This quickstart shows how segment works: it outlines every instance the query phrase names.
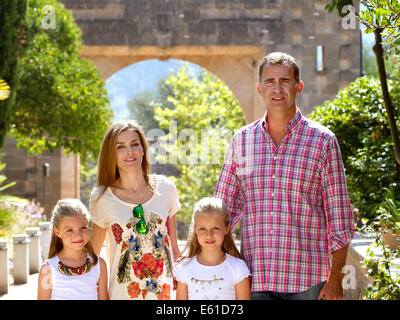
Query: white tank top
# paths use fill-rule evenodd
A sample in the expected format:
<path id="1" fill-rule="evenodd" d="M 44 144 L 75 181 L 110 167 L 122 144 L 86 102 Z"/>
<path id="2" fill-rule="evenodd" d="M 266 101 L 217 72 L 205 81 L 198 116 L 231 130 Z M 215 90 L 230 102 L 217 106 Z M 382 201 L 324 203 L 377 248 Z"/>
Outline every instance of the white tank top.
<path id="1" fill-rule="evenodd" d="M 52 274 L 51 279 L 52 282 L 51 287 L 51 300 L 98 300 L 98 283 L 100 272 L 100 261 L 98 260 L 97 264 L 88 272 L 81 275 L 73 276 L 66 275 L 60 272 L 58 267 L 59 259 L 57 255 L 56 256 L 45 261 L 50 265 Z M 87 257 L 92 260 L 90 256 Z"/>

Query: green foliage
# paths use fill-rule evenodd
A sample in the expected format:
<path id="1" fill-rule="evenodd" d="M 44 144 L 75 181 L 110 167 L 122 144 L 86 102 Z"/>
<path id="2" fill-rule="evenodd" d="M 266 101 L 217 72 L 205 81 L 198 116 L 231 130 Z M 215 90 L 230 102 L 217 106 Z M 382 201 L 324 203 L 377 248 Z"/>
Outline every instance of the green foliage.
<path id="1" fill-rule="evenodd" d="M 331 12 L 336 8 L 337 8 L 339 16 L 343 17 L 344 16 L 348 14 L 346 13 L 342 13 L 344 7 L 348 5 L 353 5 L 353 1 L 351 0 L 333 0 L 325 6 L 325 9 Z"/>
<path id="2" fill-rule="evenodd" d="M 394 158 L 393 149 L 393 143 L 391 139 L 389 127 L 378 80 L 366 77 L 361 77 L 339 92 L 334 100 L 325 102 L 322 106 L 317 107 L 310 117 L 331 129 L 336 135 L 340 144 L 344 163 L 351 202 L 359 209 L 364 218 L 373 219 L 376 215 L 376 209 L 385 195 L 384 187 L 393 189 L 398 201 L 400 198 L 400 169 Z M 395 113 L 399 119 L 400 87 L 398 81 L 388 80 L 389 92 L 392 96 Z"/>
<path id="3" fill-rule="evenodd" d="M 8 98 L 10 93 L 10 88 L 8 84 L 2 79 L 0 77 L 0 100 L 4 100 Z"/>
<path id="4" fill-rule="evenodd" d="M 378 29 L 382 30 L 387 43 L 393 42 L 400 39 L 400 2 L 397 0 L 360 0 L 360 4 L 364 5 L 364 10 L 357 15 L 358 19 L 366 28 L 365 33 L 370 33 Z M 348 12 L 343 11 L 343 7 L 349 5 L 353 5 L 353 0 L 331 0 L 325 7 L 330 13 L 336 8 L 340 17 L 346 16 Z"/>
<path id="5" fill-rule="evenodd" d="M 156 92 L 151 90 L 147 90 L 139 93 L 131 99 L 129 100 L 128 104 L 128 108 L 131 114 L 131 118 L 137 121 L 141 125 L 145 132 L 147 132 L 152 129 L 158 128 L 158 122 L 154 118 L 154 111 L 153 102 L 157 99 Z"/>
<path id="6" fill-rule="evenodd" d="M 365 6 L 365 10 L 359 13 L 359 18 L 360 22 L 364 24 L 366 27 L 365 33 L 370 33 L 377 29 L 383 29 L 383 35 L 387 40 L 387 42 L 392 42 L 400 39 L 400 2 L 397 0 L 362 0 L 361 3 Z"/>
<path id="7" fill-rule="evenodd" d="M 367 255 L 361 266 L 367 270 L 367 275 L 373 279 L 373 281 L 365 290 L 364 288 L 365 299 L 370 300 L 400 300 L 400 273 L 393 273 L 394 259 L 395 259 L 400 257 L 400 250 L 390 250 L 384 243 L 381 235 L 377 232 L 375 242 L 371 244 L 367 251 Z M 375 252 L 377 248 L 383 254 L 378 256 Z"/>
<path id="8" fill-rule="evenodd" d="M 165 82 L 167 78 L 163 78 L 158 81 L 156 90 L 147 90 L 140 92 L 134 97 L 128 101 L 128 108 L 130 112 L 131 118 L 137 121 L 144 129 L 145 133 L 153 129 L 159 129 L 158 123 L 155 119 L 155 115 L 154 108 L 160 106 L 164 108 L 168 108 L 172 109 L 174 108 L 173 104 L 168 101 L 168 97 L 173 95 L 173 91 L 170 85 Z"/>
<path id="9" fill-rule="evenodd" d="M 0 148 L 4 147 L 4 141 L 10 126 L 10 115 L 13 109 L 15 102 L 15 98 L 19 88 L 19 78 L 21 71 L 19 59 L 24 49 L 24 25 L 27 0 L 0 0 L 0 78 L 4 79 L 11 87 L 11 94 L 8 99 L 0 102 Z"/>
<path id="10" fill-rule="evenodd" d="M 400 80 L 399 74 L 400 66 L 400 58 L 398 46 L 399 46 L 400 42 L 389 45 L 383 45 L 385 69 L 390 78 L 395 78 Z M 363 74 L 368 76 L 377 78 L 379 77 L 376 57 L 373 50 L 374 43 L 366 42 L 363 41 L 362 48 L 362 64 Z"/>
<path id="11" fill-rule="evenodd" d="M 16 221 L 15 207 L 25 205 L 27 201 L 18 197 L 13 196 L 2 193 L 7 189 L 15 185 L 15 182 L 11 182 L 3 185 L 7 178 L 4 174 L 0 174 L 0 237 L 5 237 L 12 228 Z M 0 172 L 4 170 L 6 164 L 0 161 Z"/>
<path id="12" fill-rule="evenodd" d="M 372 77 L 378 78 L 378 68 L 375 55 L 374 54 L 372 50 L 373 44 L 372 44 L 364 42 L 362 44 L 362 66 L 363 74 L 367 76 Z"/>
<path id="13" fill-rule="evenodd" d="M 96 157 L 104 134 L 111 122 L 112 116 L 104 83 L 99 72 L 90 61 L 79 58 L 78 53 L 82 46 L 80 30 L 69 12 L 57 0 L 28 0 L 28 8 L 26 18 L 26 51 L 20 59 L 20 63 L 23 73 L 20 77 L 20 86 L 15 101 L 14 111 L 11 115 L 11 135 L 18 139 L 18 147 L 24 147 L 30 152 L 39 153 L 46 149 L 51 150 L 62 147 L 67 153 L 72 152 L 80 154 L 83 161 L 88 157 Z M 43 29 L 42 22 L 48 13 L 41 10 L 46 6 L 51 6 L 55 11 L 56 24 L 54 29 Z"/>
<path id="14" fill-rule="evenodd" d="M 197 78 L 191 78 L 184 66 L 176 74 L 169 77 L 166 82 L 172 89 L 173 94 L 168 97 L 168 102 L 172 104 L 173 108 L 158 105 L 155 109 L 155 116 L 160 128 L 169 132 L 164 138 L 164 146 L 168 153 L 166 157 L 159 156 L 159 162 L 164 161 L 174 165 L 180 170 L 181 174 L 178 179 L 172 177 L 177 187 L 182 207 L 178 213 L 178 219 L 183 222 L 189 222 L 191 218 L 194 204 L 203 197 L 212 196 L 224 159 L 227 147 L 234 131 L 243 126 L 245 122 L 239 105 L 233 94 L 225 84 L 213 75 L 205 71 Z"/>
<path id="15" fill-rule="evenodd" d="M 385 196 L 377 211 L 378 215 L 369 225 L 364 227 L 364 231 L 375 234 L 375 241 L 371 244 L 367 250 L 367 254 L 362 263 L 362 267 L 367 271 L 367 275 L 374 280 L 364 291 L 365 295 L 365 299 L 372 300 L 400 300 L 400 272 L 393 272 L 395 268 L 400 269 L 399 265 L 394 268 L 395 259 L 400 258 L 400 249 L 394 249 L 396 243 L 395 239 L 399 235 L 400 225 L 400 201 L 397 199 L 395 191 L 392 189 L 384 188 Z M 393 237 L 393 243 L 386 243 L 388 236 Z"/>
<path id="16" fill-rule="evenodd" d="M 91 192 L 95 186 L 96 181 L 97 177 L 97 161 L 90 159 L 85 163 L 81 163 L 79 169 L 79 175 L 80 181 L 79 185 L 80 189 L 80 200 L 89 208 L 89 201 Z"/>
<path id="17" fill-rule="evenodd" d="M 385 196 L 384 200 L 379 206 L 377 210 L 377 219 L 376 224 L 379 226 L 391 231 L 395 235 L 399 229 L 400 231 L 400 201 L 398 200 L 394 190 L 392 189 L 384 188 Z"/>
<path id="18" fill-rule="evenodd" d="M 400 80 L 400 40 L 398 40 L 391 45 L 389 51 L 388 49 L 387 59 L 389 62 L 389 66 L 388 71 L 390 74 L 391 78 L 398 80 Z"/>

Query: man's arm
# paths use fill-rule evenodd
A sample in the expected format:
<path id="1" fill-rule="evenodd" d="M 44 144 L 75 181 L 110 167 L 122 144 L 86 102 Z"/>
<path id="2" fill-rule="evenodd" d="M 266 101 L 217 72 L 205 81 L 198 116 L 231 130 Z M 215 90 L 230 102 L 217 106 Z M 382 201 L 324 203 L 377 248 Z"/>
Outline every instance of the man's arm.
<path id="1" fill-rule="evenodd" d="M 214 192 L 213 196 L 222 199 L 225 203 L 227 207 L 230 212 L 231 218 L 231 225 L 232 231 L 240 220 L 242 215 L 243 201 L 238 180 L 236 174 L 236 169 L 238 165 L 234 158 L 234 138 L 233 138 L 228 150 L 227 154 L 218 179 Z"/>
<path id="2" fill-rule="evenodd" d="M 354 219 L 347 188 L 343 164 L 339 145 L 336 137 L 332 137 L 328 145 L 326 163 L 323 171 L 322 188 L 325 209 L 329 231 L 330 243 L 329 249 L 332 255 L 332 264 L 329 277 L 318 298 L 324 298 L 328 300 L 334 300 L 343 299 L 343 292 L 342 281 L 343 277 L 342 270 L 345 264 L 347 255 L 348 247 L 354 233 Z"/>
<path id="3" fill-rule="evenodd" d="M 343 300 L 343 288 L 342 283 L 343 275 L 342 270 L 345 264 L 347 255 L 348 248 L 348 244 L 340 249 L 332 253 L 332 265 L 330 274 L 329 278 L 319 294 L 318 299 L 335 300 Z"/>

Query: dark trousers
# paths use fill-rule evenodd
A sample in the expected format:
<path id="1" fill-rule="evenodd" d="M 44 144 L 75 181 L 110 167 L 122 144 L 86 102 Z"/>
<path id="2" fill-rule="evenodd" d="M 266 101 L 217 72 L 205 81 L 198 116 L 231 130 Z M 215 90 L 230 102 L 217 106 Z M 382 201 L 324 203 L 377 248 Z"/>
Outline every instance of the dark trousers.
<path id="1" fill-rule="evenodd" d="M 317 300 L 319 294 L 326 282 L 324 281 L 306 291 L 297 293 L 286 293 L 270 291 L 257 291 L 251 292 L 251 299 L 254 300 Z"/>

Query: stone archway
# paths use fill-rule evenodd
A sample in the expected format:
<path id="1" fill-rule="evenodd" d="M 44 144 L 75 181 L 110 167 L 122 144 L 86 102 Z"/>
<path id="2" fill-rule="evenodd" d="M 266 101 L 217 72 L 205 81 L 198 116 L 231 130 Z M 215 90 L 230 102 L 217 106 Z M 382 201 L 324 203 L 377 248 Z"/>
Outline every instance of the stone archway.
<path id="1" fill-rule="evenodd" d="M 185 46 L 171 47 L 164 48 L 152 46 L 135 47 L 119 46 L 86 46 L 81 53 L 82 57 L 92 60 L 96 66 L 102 73 L 103 79 L 105 80 L 118 71 L 132 64 L 145 60 L 152 59 L 167 60 L 171 58 L 183 60 L 196 64 L 216 75 L 230 88 L 238 100 L 247 123 L 251 122 L 262 116 L 264 109 L 258 96 L 256 89 L 256 84 L 258 77 L 258 62 L 264 55 L 266 49 L 262 46 L 210 46 L 206 47 L 194 46 L 189 47 Z"/>
<path id="2" fill-rule="evenodd" d="M 233 1 L 211 0 L 196 1 L 192 0 L 60 0 L 73 15 L 82 31 L 84 46 L 81 56 L 92 60 L 101 72 L 104 79 L 133 63 L 149 59 L 164 59 L 174 58 L 192 62 L 208 70 L 220 78 L 233 92 L 238 100 L 247 123 L 254 121 L 262 116 L 264 109 L 256 90 L 258 61 L 268 51 L 281 51 L 289 53 L 299 61 L 305 86 L 298 103 L 305 114 L 310 112 L 324 101 L 331 99 L 337 94 L 338 89 L 346 86 L 360 75 L 360 29 L 344 29 L 337 14 L 329 14 L 325 9 L 326 2 L 318 0 L 237 0 Z M 28 154 L 24 159 L 26 166 L 15 168 L 14 176 L 18 175 L 21 188 L 19 195 L 39 198 L 41 170 L 39 158 L 31 159 Z M 79 179 L 74 184 L 66 178 L 72 176 L 64 165 L 57 165 L 61 162 L 62 154 L 56 154 L 54 168 L 61 167 L 61 172 L 57 172 L 51 192 L 52 197 L 51 204 L 59 198 L 69 196 L 79 196 Z M 78 161 L 71 159 L 73 172 L 77 172 Z M 319 68 L 316 63 L 320 59 L 324 68 Z M 11 163 L 14 158 L 10 158 L 6 163 Z M 319 58 L 317 52 L 323 52 Z"/>
<path id="3" fill-rule="evenodd" d="M 237 0 L 233 1 L 211 0 L 137 0 L 133 1 L 119 0 L 60 0 L 73 15 L 82 31 L 83 41 L 85 46 L 81 56 L 91 59 L 102 72 L 105 79 L 125 66 L 147 59 L 163 59 L 174 58 L 189 61 L 199 65 L 216 75 L 228 85 L 238 99 L 247 122 L 254 121 L 265 112 L 256 91 L 258 61 L 266 52 L 279 51 L 287 52 L 297 59 L 301 67 L 305 87 L 297 102 L 306 115 L 319 105 L 335 96 L 339 88 L 343 88 L 360 75 L 360 30 L 344 28 L 337 13 L 327 13 L 324 2 L 319 0 Z"/>

